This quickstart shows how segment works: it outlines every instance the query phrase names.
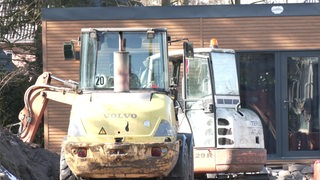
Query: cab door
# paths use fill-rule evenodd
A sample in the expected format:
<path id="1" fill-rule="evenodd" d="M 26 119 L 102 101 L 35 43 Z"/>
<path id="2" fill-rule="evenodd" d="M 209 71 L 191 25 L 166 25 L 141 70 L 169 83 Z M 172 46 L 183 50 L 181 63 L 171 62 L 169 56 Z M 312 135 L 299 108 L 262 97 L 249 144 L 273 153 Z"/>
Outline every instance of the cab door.
<path id="1" fill-rule="evenodd" d="M 194 136 L 194 143 L 195 147 L 216 147 L 215 136 L 215 123 L 214 112 L 209 110 L 213 105 L 212 81 L 210 70 L 209 57 L 205 56 L 197 55 L 196 57 L 190 58 L 185 59 L 184 68 L 184 80 L 183 84 L 184 90 L 183 98 L 185 109 L 186 116 L 189 118 L 192 129 Z"/>

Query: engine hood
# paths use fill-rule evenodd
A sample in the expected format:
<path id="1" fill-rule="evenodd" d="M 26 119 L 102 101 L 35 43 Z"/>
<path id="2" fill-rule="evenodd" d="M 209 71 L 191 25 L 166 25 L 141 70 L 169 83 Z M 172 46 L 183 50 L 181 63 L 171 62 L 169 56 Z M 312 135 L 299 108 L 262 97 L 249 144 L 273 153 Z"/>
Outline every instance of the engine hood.
<path id="1" fill-rule="evenodd" d="M 141 136 L 151 136 L 156 132 L 161 122 L 164 121 L 174 129 L 176 120 L 175 118 L 173 102 L 171 98 L 164 94 L 152 93 L 92 93 L 90 94 L 84 94 L 79 96 L 72 107 L 69 129 L 69 133 L 74 128 L 83 128 L 85 135 L 100 136 L 124 137 Z"/>

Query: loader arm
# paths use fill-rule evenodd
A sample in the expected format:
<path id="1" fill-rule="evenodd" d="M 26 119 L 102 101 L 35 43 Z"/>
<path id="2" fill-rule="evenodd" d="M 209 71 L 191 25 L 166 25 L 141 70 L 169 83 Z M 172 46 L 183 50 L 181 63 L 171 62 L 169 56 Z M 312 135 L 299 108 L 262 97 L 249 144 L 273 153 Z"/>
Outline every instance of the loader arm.
<path id="1" fill-rule="evenodd" d="M 72 104 L 74 100 L 78 93 L 76 89 L 77 89 L 77 83 L 72 81 L 63 81 L 53 76 L 49 72 L 45 72 L 39 76 L 35 84 L 29 87 L 26 91 L 24 96 L 24 100 L 25 106 L 20 112 L 18 117 L 20 121 L 19 136 L 22 141 L 28 143 L 32 143 L 34 139 L 36 133 L 42 120 L 45 109 L 49 100 L 52 100 L 66 104 Z M 66 87 L 58 87 L 50 85 L 52 79 L 58 79 L 58 81 L 62 81 Z"/>

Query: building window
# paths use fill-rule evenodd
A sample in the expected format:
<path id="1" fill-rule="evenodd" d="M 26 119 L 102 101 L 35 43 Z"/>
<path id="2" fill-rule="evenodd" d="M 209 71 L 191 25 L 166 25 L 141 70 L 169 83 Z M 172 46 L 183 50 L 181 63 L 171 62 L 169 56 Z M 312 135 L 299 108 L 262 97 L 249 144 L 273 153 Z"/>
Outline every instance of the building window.
<path id="1" fill-rule="evenodd" d="M 288 78 L 287 76 L 288 100 L 288 132 L 289 142 L 288 140 L 289 151 L 302 151 L 319 150 L 319 81 L 319 57 L 315 56 L 287 56 L 287 70 Z"/>
<path id="2" fill-rule="evenodd" d="M 253 110 L 260 116 L 264 129 L 264 136 L 265 144 L 269 157 L 276 158 L 283 157 L 292 158 L 309 156 L 310 157 L 318 156 L 319 150 L 320 125 L 319 114 L 320 103 L 319 88 L 320 72 L 319 68 L 320 54 L 318 51 L 281 51 L 273 52 L 237 52 L 240 82 L 240 91 L 242 106 Z"/>
<path id="3" fill-rule="evenodd" d="M 276 137 L 275 106 L 275 57 L 274 53 L 266 53 L 255 52 L 251 53 L 238 53 L 239 67 L 239 73 L 240 91 L 242 106 L 243 107 L 251 109 L 257 113 L 260 117 L 264 128 L 265 146 L 267 150 L 268 154 L 272 154 L 276 152 Z"/>

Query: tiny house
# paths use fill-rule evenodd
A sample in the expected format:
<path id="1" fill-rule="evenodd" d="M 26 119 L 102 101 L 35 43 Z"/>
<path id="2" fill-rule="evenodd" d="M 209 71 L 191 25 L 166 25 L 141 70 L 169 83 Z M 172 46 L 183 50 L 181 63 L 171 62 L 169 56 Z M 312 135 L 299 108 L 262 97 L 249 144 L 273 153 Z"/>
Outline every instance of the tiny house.
<path id="1" fill-rule="evenodd" d="M 186 38 L 193 43 L 195 47 L 209 47 L 210 39 L 214 38 L 218 39 L 220 48 L 236 49 L 241 94 L 242 106 L 250 108 L 260 116 L 264 125 L 265 146 L 268 153 L 268 162 L 272 163 L 283 162 L 296 162 L 311 163 L 319 157 L 320 131 L 320 80 L 320 4 L 261 4 L 257 5 L 232 5 L 198 6 L 152 7 L 99 7 L 77 8 L 58 8 L 44 9 L 42 25 L 43 37 L 43 71 L 48 71 L 63 79 L 71 79 L 77 81 L 79 77 L 79 60 L 64 60 L 63 47 L 64 42 L 77 39 L 81 28 L 106 27 L 110 28 L 121 27 L 162 27 L 167 28 L 172 40 L 180 40 Z M 70 107 L 54 102 L 49 102 L 44 119 L 45 148 L 55 152 L 60 152 L 60 144 L 67 130 Z M 170 44 L 169 49 L 182 49 L 182 41 Z"/>

